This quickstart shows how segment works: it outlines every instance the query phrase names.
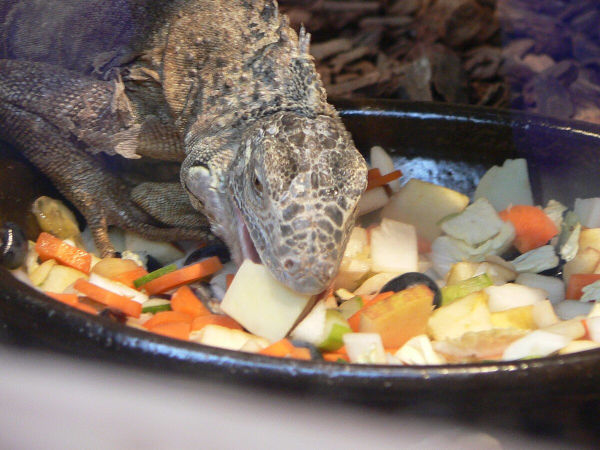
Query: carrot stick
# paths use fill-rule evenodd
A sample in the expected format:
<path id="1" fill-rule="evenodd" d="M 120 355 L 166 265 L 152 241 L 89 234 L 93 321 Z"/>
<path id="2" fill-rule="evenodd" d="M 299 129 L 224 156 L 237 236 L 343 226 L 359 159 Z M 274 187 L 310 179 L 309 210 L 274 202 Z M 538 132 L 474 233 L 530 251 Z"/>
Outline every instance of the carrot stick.
<path id="1" fill-rule="evenodd" d="M 579 300 L 583 294 L 583 287 L 600 280 L 600 274 L 574 274 L 569 277 L 569 280 L 566 291 L 566 299 Z"/>
<path id="2" fill-rule="evenodd" d="M 121 273 L 111 278 L 113 280 L 119 282 L 128 286 L 129 287 L 136 289 L 134 285 L 133 281 L 148 274 L 148 273 L 143 267 L 139 267 L 139 268 L 124 272 Z"/>
<path id="3" fill-rule="evenodd" d="M 72 294 L 63 293 L 59 293 L 45 292 L 46 295 L 56 300 L 66 304 L 72 306 L 76 305 L 79 302 L 77 294 L 72 293 Z"/>
<path id="4" fill-rule="evenodd" d="M 98 302 L 120 310 L 127 315 L 135 317 L 140 317 L 142 306 L 140 303 L 130 300 L 130 298 L 125 296 L 119 295 L 95 285 L 82 278 L 75 281 L 74 288 L 78 291 Z"/>
<path id="5" fill-rule="evenodd" d="M 221 270 L 222 265 L 218 257 L 214 256 L 197 263 L 182 268 L 166 274 L 155 279 L 143 285 L 143 289 L 150 295 L 161 293 L 180 286 L 186 284 L 199 280 Z"/>
<path id="6" fill-rule="evenodd" d="M 98 311 L 93 307 L 89 305 L 82 303 L 78 302 L 72 306 L 80 310 L 91 314 L 96 315 L 98 314 Z"/>
<path id="7" fill-rule="evenodd" d="M 188 340 L 190 331 L 190 324 L 187 322 L 169 322 L 165 323 L 162 323 L 151 328 L 150 331 L 165 336 L 182 340 Z"/>
<path id="8" fill-rule="evenodd" d="M 514 243 L 515 247 L 522 253 L 529 251 L 544 245 L 559 232 L 556 226 L 548 216 L 539 207 L 524 205 L 515 205 L 500 212 L 499 215 L 502 220 L 511 222 L 515 228 L 516 236 Z"/>
<path id="9" fill-rule="evenodd" d="M 312 359 L 309 348 L 299 347 L 294 347 L 288 356 L 292 358 L 300 359 L 305 360 L 310 360 Z"/>
<path id="10" fill-rule="evenodd" d="M 367 180 L 370 181 L 381 177 L 381 174 L 379 169 L 377 168 L 371 168 L 373 169 L 369 169 L 367 173 Z"/>
<path id="11" fill-rule="evenodd" d="M 178 288 L 176 292 L 172 295 L 171 302 L 171 308 L 173 311 L 186 313 L 193 317 L 204 315 L 210 315 L 211 313 L 193 293 L 189 286 L 184 285 Z"/>
<path id="12" fill-rule="evenodd" d="M 56 237 L 46 232 L 42 232 L 38 237 L 35 248 L 41 260 L 54 259 L 61 264 L 68 266 L 86 273 L 90 273 L 91 263 L 91 254 L 71 245 Z"/>
<path id="13" fill-rule="evenodd" d="M 360 317 L 366 308 L 371 305 L 392 296 L 395 293 L 391 291 L 380 293 L 374 297 L 370 300 L 364 301 L 363 307 L 348 319 L 348 322 L 353 331 L 358 332 L 360 321 Z"/>
<path id="14" fill-rule="evenodd" d="M 191 324 L 193 317 L 187 313 L 174 311 L 163 311 L 155 314 L 142 325 L 147 329 L 151 329 L 158 325 L 166 323 L 175 322 L 186 322 L 189 324 Z"/>
<path id="15" fill-rule="evenodd" d="M 369 179 L 366 190 L 374 189 L 374 188 L 386 185 L 386 184 L 399 178 L 402 176 L 402 171 L 396 170 L 389 173 L 375 178 Z"/>
<path id="16" fill-rule="evenodd" d="M 268 356 L 279 357 L 285 357 L 289 355 L 295 348 L 291 342 L 286 338 L 284 338 L 266 347 L 257 353 Z"/>
<path id="17" fill-rule="evenodd" d="M 228 316 L 217 314 L 212 314 L 208 315 L 201 315 L 194 318 L 192 322 L 192 331 L 196 331 L 201 329 L 205 326 L 210 324 L 223 326 L 223 327 L 242 330 L 244 328 L 236 321 Z"/>

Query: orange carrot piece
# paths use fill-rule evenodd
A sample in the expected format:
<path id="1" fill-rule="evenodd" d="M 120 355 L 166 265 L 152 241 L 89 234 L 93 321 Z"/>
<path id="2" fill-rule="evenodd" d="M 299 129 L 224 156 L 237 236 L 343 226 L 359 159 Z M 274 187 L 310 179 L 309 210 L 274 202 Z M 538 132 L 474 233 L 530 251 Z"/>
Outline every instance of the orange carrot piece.
<path id="1" fill-rule="evenodd" d="M 566 299 L 579 300 L 583 294 L 582 288 L 596 281 L 600 280 L 600 274 L 572 274 L 569 278 L 569 280 L 566 291 Z"/>
<path id="2" fill-rule="evenodd" d="M 363 299 L 364 302 L 363 307 L 348 319 L 348 322 L 351 328 L 354 332 L 358 332 L 359 327 L 360 323 L 360 319 L 362 314 L 367 307 L 391 296 L 395 293 L 391 291 L 385 291 L 387 292 L 380 293 L 371 299 L 366 301 Z"/>
<path id="3" fill-rule="evenodd" d="M 80 278 L 75 282 L 74 287 L 76 290 L 91 298 L 91 299 L 103 304 L 118 309 L 127 315 L 135 317 L 140 317 L 142 306 L 140 303 L 133 301 L 128 297 L 116 294 L 93 284 L 82 278 Z"/>
<path id="4" fill-rule="evenodd" d="M 93 307 L 90 305 L 82 303 L 77 303 L 73 305 L 73 307 L 85 312 L 95 315 L 99 314 L 98 313 L 98 310 L 97 310 Z"/>
<path id="5" fill-rule="evenodd" d="M 197 263 L 190 265 L 166 274 L 155 279 L 143 285 L 143 289 L 150 295 L 161 293 L 185 284 L 191 283 L 213 274 L 221 270 L 222 265 L 218 257 L 214 256 Z"/>
<path id="6" fill-rule="evenodd" d="M 289 355 L 295 348 L 291 342 L 286 338 L 284 338 L 278 341 L 259 351 L 258 353 L 263 355 L 277 357 L 285 357 Z"/>
<path id="7" fill-rule="evenodd" d="M 204 315 L 210 315 L 211 313 L 195 295 L 189 286 L 184 285 L 178 288 L 171 298 L 171 308 L 173 311 L 186 313 L 193 317 Z"/>
<path id="8" fill-rule="evenodd" d="M 60 264 L 68 266 L 86 273 L 90 272 L 92 258 L 90 253 L 68 244 L 62 240 L 46 232 L 42 232 L 38 237 L 35 248 L 41 260 L 55 259 Z"/>
<path id="9" fill-rule="evenodd" d="M 312 359 L 309 348 L 299 347 L 294 347 L 288 356 L 291 358 L 306 360 L 310 360 Z"/>
<path id="10" fill-rule="evenodd" d="M 324 360 L 332 362 L 336 362 L 340 359 L 342 359 L 349 362 L 349 358 L 344 345 L 342 347 L 335 351 L 331 352 L 324 352 L 323 351 L 322 356 Z"/>
<path id="11" fill-rule="evenodd" d="M 144 276 L 148 274 L 148 273 L 143 267 L 139 267 L 139 268 L 121 273 L 113 277 L 112 276 L 112 280 L 119 282 L 128 286 L 129 287 L 136 289 L 134 285 L 133 281 Z"/>
<path id="12" fill-rule="evenodd" d="M 66 304 L 72 306 L 76 305 L 79 302 L 77 294 L 72 293 L 72 294 L 63 293 L 59 293 L 45 292 L 46 295 L 56 300 Z"/>
<path id="13" fill-rule="evenodd" d="M 226 287 L 228 290 L 233 281 L 235 275 L 233 274 L 228 274 L 225 276 L 226 280 Z"/>
<path id="14" fill-rule="evenodd" d="M 402 172 L 398 170 L 394 170 L 394 171 L 376 178 L 371 178 L 368 182 L 366 190 L 374 189 L 374 188 L 386 185 L 386 184 L 399 178 L 402 176 Z"/>
<path id="15" fill-rule="evenodd" d="M 183 312 L 173 311 L 162 311 L 155 314 L 142 325 L 146 328 L 149 329 L 155 328 L 154 327 L 165 323 L 176 322 L 186 322 L 191 325 L 193 317 L 189 314 Z"/>
<path id="16" fill-rule="evenodd" d="M 515 247 L 522 253 L 535 249 L 544 245 L 551 239 L 558 234 L 558 229 L 549 217 L 539 207 L 524 205 L 515 205 L 500 212 L 499 215 L 502 220 L 511 222 L 515 228 L 516 236 L 514 243 Z"/>
<path id="17" fill-rule="evenodd" d="M 150 329 L 151 332 L 165 336 L 182 340 L 188 340 L 190 331 L 190 324 L 187 322 L 166 322 L 155 326 Z"/>
<path id="18" fill-rule="evenodd" d="M 209 315 L 203 315 L 195 317 L 192 322 L 192 331 L 196 331 L 201 329 L 205 326 L 210 324 L 215 325 L 219 325 L 227 328 L 243 330 L 243 327 L 235 320 L 228 316 L 217 314 L 211 314 Z"/>
<path id="19" fill-rule="evenodd" d="M 367 180 L 370 181 L 381 177 L 381 174 L 379 169 L 377 168 L 371 168 L 373 169 L 369 169 L 367 173 Z"/>

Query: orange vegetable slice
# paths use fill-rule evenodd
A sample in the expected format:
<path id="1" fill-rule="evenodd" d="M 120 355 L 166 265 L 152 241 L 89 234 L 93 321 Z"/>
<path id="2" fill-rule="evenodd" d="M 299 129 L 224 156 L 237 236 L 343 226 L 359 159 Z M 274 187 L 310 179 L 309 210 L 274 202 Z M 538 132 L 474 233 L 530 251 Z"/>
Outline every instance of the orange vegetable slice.
<path id="1" fill-rule="evenodd" d="M 50 259 L 54 259 L 60 264 L 68 266 L 86 273 L 90 272 L 92 256 L 87 252 L 68 244 L 62 240 L 46 232 L 41 232 L 36 243 L 35 249 L 39 256 L 44 261 Z"/>
<path id="2" fill-rule="evenodd" d="M 171 298 L 171 308 L 173 311 L 186 313 L 193 317 L 204 315 L 210 315 L 211 313 L 197 297 L 192 291 L 190 287 L 185 285 L 178 288 Z"/>
<path id="3" fill-rule="evenodd" d="M 105 305 L 118 309 L 127 315 L 138 318 L 141 313 L 142 306 L 140 303 L 133 301 L 128 297 L 119 295 L 93 284 L 82 278 L 79 278 L 74 284 L 75 289 L 94 300 Z"/>
<path id="4" fill-rule="evenodd" d="M 600 280 L 600 274 L 572 274 L 569 278 L 568 285 L 566 291 L 566 299 L 579 300 L 583 294 L 583 288 L 588 285 L 597 281 Z"/>
<path id="5" fill-rule="evenodd" d="M 79 302 L 77 294 L 71 293 L 73 294 L 65 293 L 59 293 L 45 292 L 46 295 L 56 300 L 66 304 L 72 306 L 76 305 Z"/>
<path id="6" fill-rule="evenodd" d="M 192 322 L 192 331 L 196 331 L 201 329 L 205 326 L 210 324 L 215 325 L 219 325 L 227 328 L 243 330 L 243 327 L 235 320 L 228 316 L 217 314 L 211 314 L 209 315 L 201 315 L 194 318 Z"/>
<path id="7" fill-rule="evenodd" d="M 514 243 L 515 247 L 522 253 L 535 249 L 544 245 L 551 239 L 558 234 L 558 229 L 549 217 L 539 207 L 524 205 L 515 205 L 500 212 L 499 215 L 502 220 L 511 222 L 515 228 L 516 236 Z"/>
<path id="8" fill-rule="evenodd" d="M 277 357 L 285 357 L 289 355 L 295 348 L 291 342 L 286 338 L 280 340 L 275 342 L 261 350 L 258 353 L 263 355 Z"/>
<path id="9" fill-rule="evenodd" d="M 384 175 L 368 177 L 368 182 L 366 190 L 370 190 L 387 184 L 392 181 L 396 180 L 402 176 L 402 171 L 396 170 Z M 373 169 L 371 170 L 377 170 L 379 173 L 378 169 Z"/>
<path id="10" fill-rule="evenodd" d="M 157 326 L 165 323 L 176 322 L 185 322 L 191 324 L 193 317 L 189 314 L 183 312 L 173 311 L 163 311 L 155 314 L 142 325 L 147 329 L 151 329 Z"/>
<path id="11" fill-rule="evenodd" d="M 110 278 L 113 280 L 119 282 L 125 285 L 134 289 L 138 289 L 134 285 L 133 281 L 148 274 L 148 272 L 142 267 L 138 267 L 138 268 L 128 271 L 121 273 Z"/>
<path id="12" fill-rule="evenodd" d="M 190 331 L 190 324 L 187 322 L 166 322 L 155 326 L 150 329 L 151 332 L 165 336 L 182 340 L 188 340 Z"/>
<path id="13" fill-rule="evenodd" d="M 143 285 L 143 289 L 150 295 L 161 293 L 180 286 L 186 284 L 199 280 L 215 273 L 222 269 L 222 265 L 218 257 L 214 256 L 197 263 L 182 268 L 159 277 Z"/>

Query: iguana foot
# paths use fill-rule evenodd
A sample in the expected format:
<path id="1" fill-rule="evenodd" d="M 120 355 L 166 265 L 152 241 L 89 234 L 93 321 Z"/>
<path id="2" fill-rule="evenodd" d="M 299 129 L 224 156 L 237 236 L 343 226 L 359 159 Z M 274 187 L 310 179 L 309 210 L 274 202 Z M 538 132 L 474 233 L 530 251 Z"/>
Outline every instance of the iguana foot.
<path id="1" fill-rule="evenodd" d="M 147 211 L 141 209 L 132 198 L 132 189 L 111 169 L 109 159 L 101 153 L 108 153 L 135 156 L 138 129 L 127 106 L 127 98 L 111 83 L 85 78 L 66 78 L 71 72 L 60 70 L 53 71 L 52 66 L 0 60 L 0 123 L 4 124 L 0 131 L 0 137 L 21 150 L 25 157 L 53 181 L 59 190 L 84 216 L 92 232 L 97 248 L 103 256 L 115 254 L 108 235 L 108 226 L 115 226 L 140 234 L 149 239 L 170 241 L 184 239 L 211 241 L 216 239 L 209 233 L 205 218 L 197 212 L 195 223 L 187 214 L 182 223 L 176 219 L 162 220 L 178 212 L 172 209 L 161 210 L 172 202 L 168 197 L 152 205 L 158 199 L 141 201 L 140 196 L 147 190 L 142 186 L 133 190 L 133 196 Z M 160 189 L 154 189 L 155 194 L 160 194 Z M 161 192 L 175 193 L 174 189 Z"/>

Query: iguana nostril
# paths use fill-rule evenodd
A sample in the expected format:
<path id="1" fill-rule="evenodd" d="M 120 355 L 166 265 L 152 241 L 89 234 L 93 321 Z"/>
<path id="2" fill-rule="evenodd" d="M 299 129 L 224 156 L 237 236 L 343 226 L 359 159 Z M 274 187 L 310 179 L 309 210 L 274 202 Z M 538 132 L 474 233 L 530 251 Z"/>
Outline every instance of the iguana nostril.
<path id="1" fill-rule="evenodd" d="M 284 268 L 288 271 L 292 271 L 290 270 L 295 267 L 295 263 L 293 260 L 289 259 L 287 259 L 284 264 Z"/>

